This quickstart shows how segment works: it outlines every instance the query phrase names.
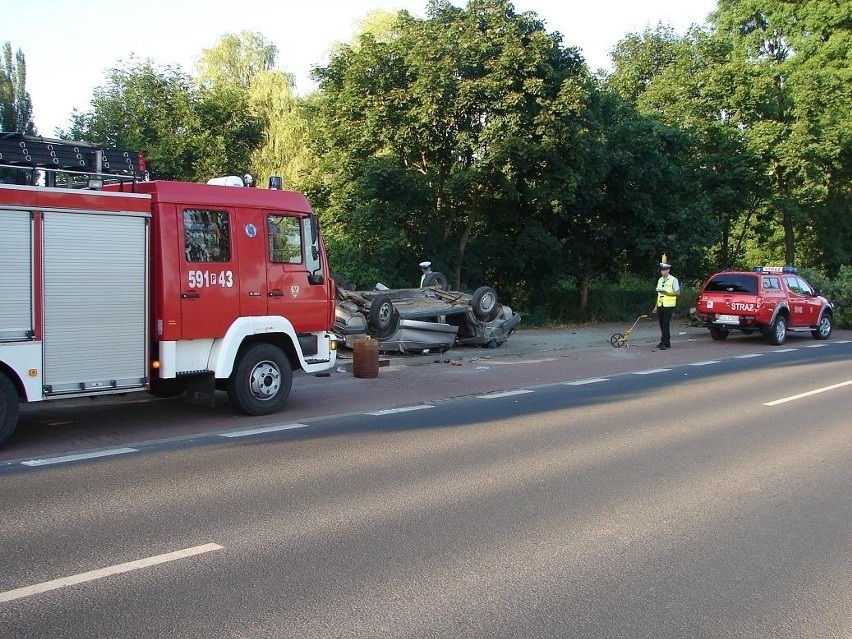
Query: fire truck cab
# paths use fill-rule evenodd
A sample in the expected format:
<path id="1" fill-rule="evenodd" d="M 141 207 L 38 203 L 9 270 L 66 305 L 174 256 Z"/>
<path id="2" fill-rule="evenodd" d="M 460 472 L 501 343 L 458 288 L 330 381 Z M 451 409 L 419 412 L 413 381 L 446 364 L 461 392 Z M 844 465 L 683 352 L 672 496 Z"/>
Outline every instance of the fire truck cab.
<path id="1" fill-rule="evenodd" d="M 290 392 L 293 369 L 320 375 L 335 365 L 336 343 L 331 331 L 335 317 L 335 293 L 317 220 L 304 195 L 291 191 L 138 179 L 140 160 L 133 152 L 108 153 L 87 144 L 0 133 L 0 403 L 0 443 L 15 430 L 20 403 L 146 390 L 157 395 L 175 395 L 187 391 L 191 399 L 210 404 L 216 389 L 226 390 L 233 404 L 246 414 L 259 415 L 279 411 Z M 118 158 L 118 169 L 104 173 L 104 158 Z"/>

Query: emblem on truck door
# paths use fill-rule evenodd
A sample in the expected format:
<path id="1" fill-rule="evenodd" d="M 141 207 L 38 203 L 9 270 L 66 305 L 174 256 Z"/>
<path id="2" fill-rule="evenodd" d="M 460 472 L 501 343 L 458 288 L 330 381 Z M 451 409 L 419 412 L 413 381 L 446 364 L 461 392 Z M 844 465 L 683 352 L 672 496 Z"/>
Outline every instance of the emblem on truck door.
<path id="1" fill-rule="evenodd" d="M 291 296 L 294 298 L 298 297 L 298 296 L 300 292 L 300 287 L 297 285 L 292 285 L 290 291 L 291 289 Z"/>
<path id="2" fill-rule="evenodd" d="M 257 234 L 257 230 L 254 224 L 250 223 L 245 225 L 245 230 L 246 236 L 250 238 L 254 238 Z"/>

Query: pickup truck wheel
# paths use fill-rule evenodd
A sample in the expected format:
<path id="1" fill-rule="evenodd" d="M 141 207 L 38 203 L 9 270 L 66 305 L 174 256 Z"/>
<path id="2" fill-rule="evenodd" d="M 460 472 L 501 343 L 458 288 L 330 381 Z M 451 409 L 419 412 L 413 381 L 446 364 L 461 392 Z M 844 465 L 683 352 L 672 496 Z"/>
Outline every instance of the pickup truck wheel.
<path id="1" fill-rule="evenodd" d="M 268 415 L 279 411 L 288 397 L 292 386 L 292 368 L 288 359 L 281 349 L 271 344 L 262 343 L 254 345 L 247 349 L 239 360 L 228 384 L 228 394 L 231 401 L 238 409 L 249 415 Z"/>
<path id="2" fill-rule="evenodd" d="M 785 317 L 779 313 L 771 327 L 771 331 L 769 334 L 769 340 L 772 345 L 782 345 L 786 339 L 787 327 L 787 321 Z"/>
<path id="3" fill-rule="evenodd" d="M 487 286 L 483 286 L 476 289 L 471 300 L 471 304 L 474 316 L 479 320 L 485 322 L 489 322 L 495 319 L 499 313 L 498 301 L 496 291 L 492 288 Z"/>
<path id="4" fill-rule="evenodd" d="M 714 326 L 709 328 L 710 332 L 711 338 L 716 341 L 721 341 L 726 339 L 729 334 L 729 330 L 724 328 Z"/>
<path id="5" fill-rule="evenodd" d="M 833 319 L 831 315 L 826 313 L 821 317 L 816 330 L 811 331 L 813 337 L 818 340 L 825 340 L 829 338 L 833 329 Z"/>
<path id="6" fill-rule="evenodd" d="M 18 395 L 15 387 L 9 378 L 0 371 L 0 445 L 14 432 L 17 425 L 20 407 Z"/>

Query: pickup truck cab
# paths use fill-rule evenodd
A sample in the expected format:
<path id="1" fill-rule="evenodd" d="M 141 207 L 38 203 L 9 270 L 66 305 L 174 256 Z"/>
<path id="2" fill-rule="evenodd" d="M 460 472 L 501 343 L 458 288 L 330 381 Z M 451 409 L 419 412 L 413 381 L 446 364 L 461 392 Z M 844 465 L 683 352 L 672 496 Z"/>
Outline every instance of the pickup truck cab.
<path id="1" fill-rule="evenodd" d="M 706 281 L 698 298 L 696 313 L 698 320 L 710 330 L 711 337 L 715 340 L 725 340 L 732 330 L 740 330 L 747 334 L 759 330 L 774 346 L 784 343 L 788 331 L 810 331 L 814 338 L 822 340 L 828 339 L 833 329 L 833 304 L 812 287 L 810 283 L 798 275 L 795 267 L 759 266 L 752 271 L 725 271 L 714 274 Z"/>

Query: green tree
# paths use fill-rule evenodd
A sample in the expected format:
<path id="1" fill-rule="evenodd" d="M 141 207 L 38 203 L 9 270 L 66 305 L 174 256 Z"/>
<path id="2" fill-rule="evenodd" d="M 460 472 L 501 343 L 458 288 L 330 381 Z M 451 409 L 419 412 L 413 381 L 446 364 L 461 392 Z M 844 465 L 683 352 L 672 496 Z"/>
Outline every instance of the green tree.
<path id="1" fill-rule="evenodd" d="M 783 237 L 779 255 L 788 263 L 822 264 L 835 269 L 850 258 L 848 248 L 844 256 L 835 239 L 840 230 L 846 247 L 852 245 L 848 216 L 850 201 L 850 149 L 852 145 L 852 67 L 848 53 L 852 50 L 852 19 L 846 4 L 832 0 L 812 0 L 805 2 L 742 0 L 721 0 L 712 20 L 719 38 L 730 44 L 731 52 L 722 71 L 740 75 L 737 91 L 728 97 L 729 112 L 746 134 L 750 148 L 759 157 L 772 189 L 765 199 L 766 209 L 774 215 Z M 818 248 L 829 249 L 826 255 L 817 254 Z M 833 223 L 840 213 L 840 226 Z"/>
<path id="2" fill-rule="evenodd" d="M 36 129 L 32 120 L 32 106 L 29 94 L 26 90 L 26 65 L 24 53 L 19 49 L 13 54 L 11 43 L 6 41 L 3 46 L 3 65 L 0 71 L 0 131 L 12 132 L 16 131 L 28 134 L 36 134 Z"/>
<path id="3" fill-rule="evenodd" d="M 495 0 L 474 0 L 463 10 L 447 2 L 430 2 L 425 21 L 402 12 L 391 36 L 380 40 L 368 33 L 361 36 L 356 46 L 342 46 L 326 68 L 316 70 L 323 98 L 318 105 L 318 150 L 325 155 L 325 179 L 332 179 L 327 206 L 332 223 L 351 228 L 361 225 L 360 195 L 345 185 L 358 184 L 371 158 L 387 158 L 383 166 L 401 167 L 417 179 L 416 193 L 431 192 L 428 209 L 394 212 L 384 225 L 401 233 L 399 249 L 406 252 L 410 265 L 427 256 L 451 276 L 456 286 L 477 276 L 492 279 L 505 272 L 501 264 L 488 260 L 475 245 L 485 246 L 489 234 L 506 226 L 507 218 L 515 217 L 523 199 L 519 191 L 525 166 L 524 153 L 538 144 L 533 119 L 558 91 L 563 78 L 581 72 L 582 65 L 575 51 L 561 48 L 558 36 L 548 34 L 534 14 L 516 14 L 510 2 Z M 365 264 L 371 263 L 370 246 L 363 246 Z"/>
<path id="4" fill-rule="evenodd" d="M 728 42 L 713 37 L 702 29 L 694 28 L 686 36 L 678 37 L 666 26 L 638 34 L 630 34 L 617 45 L 614 52 L 615 70 L 605 81 L 607 86 L 635 105 L 640 112 L 681 130 L 690 137 L 690 154 L 696 169 L 693 177 L 699 182 L 711 216 L 707 229 L 710 234 L 702 244 L 713 252 L 712 260 L 717 268 L 730 267 L 742 259 L 745 240 L 768 235 L 768 227 L 761 203 L 767 195 L 767 185 L 759 158 L 751 149 L 746 135 L 731 109 L 730 96 L 737 93 L 741 85 L 752 81 L 745 69 L 725 66 L 732 49 Z"/>
<path id="5" fill-rule="evenodd" d="M 201 86 L 219 86 L 236 85 L 247 88 L 255 77 L 261 73 L 273 69 L 278 52 L 277 47 L 257 32 L 243 31 L 238 34 L 228 34 L 222 37 L 213 48 L 203 50 L 197 66 L 197 80 Z"/>
<path id="6" fill-rule="evenodd" d="M 199 89 L 193 79 L 180 68 L 157 67 L 150 61 L 133 60 L 108 71 L 105 85 L 96 88 L 88 112 L 73 112 L 71 127 L 62 136 L 86 140 L 109 147 L 134 149 L 145 152 L 151 174 L 160 179 L 176 179 L 192 181 L 204 181 L 217 175 L 240 174 L 248 170 L 251 154 L 260 140 L 258 119 L 250 113 L 246 89 L 229 86 Z"/>
<path id="7" fill-rule="evenodd" d="M 69 130 L 62 133 L 63 137 L 86 140 L 109 147 L 139 150 L 145 152 L 149 168 L 155 177 L 165 179 L 195 179 L 197 175 L 196 164 L 204 156 L 197 143 L 197 133 L 200 128 L 200 119 L 195 107 L 196 100 L 193 82 L 182 70 L 169 67 L 157 68 L 150 60 L 142 61 L 133 59 L 106 72 L 106 84 L 96 88 L 88 112 L 73 112 Z"/>

